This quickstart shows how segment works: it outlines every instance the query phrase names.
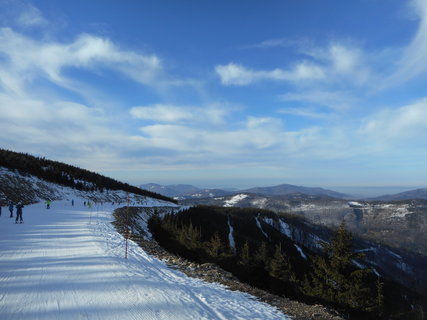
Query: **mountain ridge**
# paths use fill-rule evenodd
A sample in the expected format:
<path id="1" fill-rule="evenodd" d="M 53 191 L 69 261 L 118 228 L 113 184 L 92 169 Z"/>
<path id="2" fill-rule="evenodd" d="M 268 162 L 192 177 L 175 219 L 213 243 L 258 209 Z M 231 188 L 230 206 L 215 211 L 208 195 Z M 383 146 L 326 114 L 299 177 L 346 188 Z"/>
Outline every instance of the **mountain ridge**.
<path id="1" fill-rule="evenodd" d="M 214 188 L 199 188 L 192 185 L 185 184 L 163 185 L 152 183 L 139 185 L 140 187 L 170 197 L 174 197 L 180 200 L 196 198 L 209 198 L 234 195 L 244 193 L 249 193 L 270 196 L 288 195 L 296 193 L 304 194 L 312 196 L 326 196 L 341 199 L 346 199 L 351 198 L 351 196 L 331 190 L 318 187 L 307 187 L 288 184 L 282 184 L 274 186 L 260 187 L 256 187 L 245 189 L 230 191 Z"/>
<path id="2" fill-rule="evenodd" d="M 405 200 L 418 199 L 422 199 L 427 200 L 427 188 L 420 188 L 393 194 L 389 194 L 376 197 L 371 199 L 372 200 L 385 201 L 394 201 Z"/>

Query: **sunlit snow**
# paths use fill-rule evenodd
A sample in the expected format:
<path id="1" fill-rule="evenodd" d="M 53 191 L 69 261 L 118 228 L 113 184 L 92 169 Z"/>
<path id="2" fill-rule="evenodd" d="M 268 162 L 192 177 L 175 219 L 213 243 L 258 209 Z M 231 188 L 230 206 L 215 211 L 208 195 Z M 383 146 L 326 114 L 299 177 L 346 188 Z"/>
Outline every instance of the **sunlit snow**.
<path id="1" fill-rule="evenodd" d="M 288 319 L 284 315 L 274 308 L 258 301 L 248 294 L 226 290 L 223 286 L 188 277 L 176 270 L 168 268 L 165 263 L 149 255 L 134 243 L 130 241 L 128 259 L 124 259 L 125 249 L 123 237 L 117 233 L 111 224 L 113 207 L 111 203 L 101 205 L 99 202 L 90 209 L 83 205 L 84 198 L 74 198 L 75 206 L 71 206 L 71 201 L 54 201 L 48 211 L 42 203 L 24 207 L 24 224 L 17 224 L 7 215 L 0 216 L 0 270 L 1 292 L 0 314 L 2 320 L 9 319 L 29 320 L 34 319 L 194 319 Z M 152 200 L 151 206 L 156 204 L 157 200 Z"/>

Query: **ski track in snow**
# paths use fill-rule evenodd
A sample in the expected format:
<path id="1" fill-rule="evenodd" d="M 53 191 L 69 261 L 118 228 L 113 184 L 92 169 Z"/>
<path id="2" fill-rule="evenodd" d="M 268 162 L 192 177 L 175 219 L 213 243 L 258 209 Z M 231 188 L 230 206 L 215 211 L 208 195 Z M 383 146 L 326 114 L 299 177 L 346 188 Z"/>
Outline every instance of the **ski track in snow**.
<path id="1" fill-rule="evenodd" d="M 124 239 L 116 232 L 111 224 L 111 213 L 114 208 L 110 205 L 96 206 L 91 210 L 83 205 L 83 199 L 75 199 L 76 206 L 72 207 L 68 201 L 54 201 L 49 211 L 41 203 L 24 207 L 23 216 L 25 223 L 16 225 L 7 213 L 0 216 L 0 316 L 1 320 L 12 319 L 28 320 L 41 319 L 103 319 L 186 319 L 290 319 L 276 309 L 258 301 L 248 294 L 226 290 L 223 286 L 204 282 L 198 279 L 189 278 L 179 271 L 168 268 L 165 263 L 147 254 L 133 242 L 129 241 L 128 259 L 124 259 Z"/>

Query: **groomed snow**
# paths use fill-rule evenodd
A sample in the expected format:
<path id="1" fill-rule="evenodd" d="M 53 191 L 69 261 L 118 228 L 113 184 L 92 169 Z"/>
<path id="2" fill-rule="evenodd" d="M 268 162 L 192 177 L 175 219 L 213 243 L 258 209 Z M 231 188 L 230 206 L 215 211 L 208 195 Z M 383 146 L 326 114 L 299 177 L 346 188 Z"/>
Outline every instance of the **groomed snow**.
<path id="1" fill-rule="evenodd" d="M 49 211 L 41 204 L 24 207 L 23 214 L 25 224 L 14 224 L 5 207 L 0 218 L 0 318 L 4 320 L 9 319 L 71 319 L 186 319 L 289 319 L 274 308 L 257 301 L 248 294 L 229 291 L 222 286 L 187 277 L 180 272 L 169 268 L 162 262 L 148 255 L 134 243 L 130 241 L 128 260 L 124 259 L 124 240 L 110 225 L 113 206 L 93 206 L 92 211 L 82 204 L 83 200 L 75 199 L 76 206 L 72 207 L 69 201 L 53 202 Z"/>

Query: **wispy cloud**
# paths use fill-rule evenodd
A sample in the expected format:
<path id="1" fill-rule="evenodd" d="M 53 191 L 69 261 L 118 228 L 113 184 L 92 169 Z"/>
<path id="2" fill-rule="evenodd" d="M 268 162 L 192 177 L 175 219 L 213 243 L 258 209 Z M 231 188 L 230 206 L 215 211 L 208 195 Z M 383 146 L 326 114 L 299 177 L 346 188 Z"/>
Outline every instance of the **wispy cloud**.
<path id="1" fill-rule="evenodd" d="M 427 136 L 427 98 L 424 98 L 414 103 L 397 108 L 388 108 L 384 109 L 365 120 L 360 130 L 360 133 L 376 141 L 387 144 L 394 144 L 397 142 L 411 143 L 413 141 L 423 141 L 422 144 L 427 145 L 424 139 L 420 139 L 418 138 Z"/>
<path id="2" fill-rule="evenodd" d="M 280 98 L 284 101 L 294 101 L 307 103 L 313 106 L 319 106 L 326 107 L 333 110 L 341 113 L 347 111 L 355 105 L 358 99 L 349 92 L 343 91 L 338 91 L 316 90 L 311 91 L 309 90 L 299 92 L 292 92 L 281 95 Z"/>
<path id="3" fill-rule="evenodd" d="M 0 63 L 0 67 L 3 71 L 2 82 L 4 89 L 17 93 L 22 91 L 26 83 L 30 82 L 36 77 L 42 75 L 57 85 L 68 88 L 73 89 L 72 83 L 64 74 L 64 70 L 68 68 L 76 68 L 94 70 L 100 67 L 115 70 L 145 85 L 152 85 L 157 76 L 162 72 L 162 65 L 160 59 L 154 55 L 145 55 L 120 49 L 108 39 L 88 34 L 81 34 L 73 42 L 65 44 L 57 42 L 47 42 L 34 40 L 9 28 L 0 28 L 0 52 L 8 59 L 3 59 Z"/>
<path id="4" fill-rule="evenodd" d="M 416 14 L 419 20 L 419 24 L 417 32 L 409 45 L 404 48 L 401 58 L 397 62 L 395 71 L 386 79 L 382 87 L 385 88 L 392 87 L 410 80 L 426 72 L 427 70 L 427 63 L 426 65 L 427 57 L 427 1 L 423 0 L 413 0 L 411 3 Z"/>
<path id="5" fill-rule="evenodd" d="M 140 106 L 132 107 L 129 112 L 136 119 L 167 123 L 188 123 L 190 122 L 202 124 L 210 123 L 216 125 L 220 125 L 225 123 L 226 117 L 235 107 L 231 105 L 222 103 L 211 103 L 211 104 L 199 106 L 182 106 L 162 104 L 158 104 L 147 106 Z"/>
<path id="6" fill-rule="evenodd" d="M 327 48 L 319 48 L 312 45 L 302 48 L 297 49 L 303 52 L 309 59 L 296 61 L 292 67 L 288 69 L 277 68 L 272 70 L 255 70 L 236 63 L 215 66 L 215 70 L 219 77 L 223 85 L 237 85 L 242 86 L 265 80 L 275 81 L 290 82 L 295 84 L 302 83 L 304 86 L 328 83 L 343 85 L 363 85 L 367 83 L 370 78 L 371 72 L 364 58 L 364 53 L 359 48 L 342 44 L 342 43 L 335 42 L 330 44 Z M 311 81 L 308 84 L 303 81 Z"/>
<path id="7" fill-rule="evenodd" d="M 19 25 L 26 27 L 34 27 L 41 26 L 41 27 L 45 26 L 49 24 L 48 20 L 42 14 L 39 9 L 29 4 L 23 4 L 23 8 L 16 20 Z"/>
<path id="8" fill-rule="evenodd" d="M 282 81 L 288 81 L 295 82 L 305 80 L 317 80 L 325 78 L 325 74 L 322 68 L 309 62 L 300 62 L 293 68 L 289 70 L 285 70 L 278 68 L 270 71 L 260 70 L 253 70 L 237 64 L 231 63 L 224 65 L 219 65 L 215 67 L 216 74 L 218 74 L 223 85 L 247 85 L 259 81 L 267 80 Z"/>
<path id="9" fill-rule="evenodd" d="M 312 118 L 319 119 L 323 119 L 331 117 L 331 115 L 326 113 L 319 112 L 313 108 L 309 108 L 299 107 L 301 108 L 293 107 L 288 107 L 286 108 L 282 108 L 278 110 L 278 113 L 283 114 L 287 114 L 302 117 Z"/>

